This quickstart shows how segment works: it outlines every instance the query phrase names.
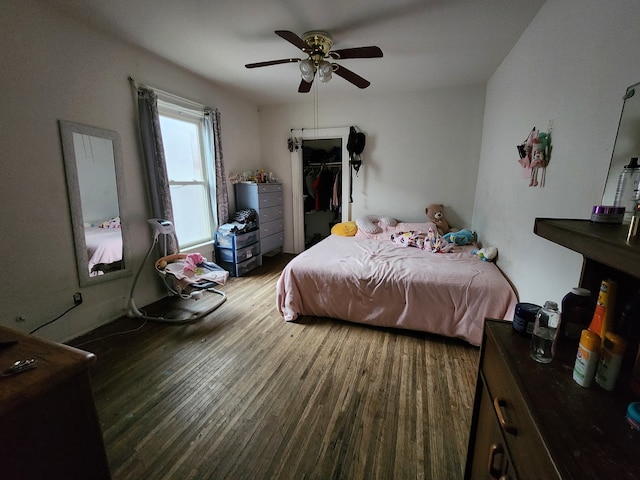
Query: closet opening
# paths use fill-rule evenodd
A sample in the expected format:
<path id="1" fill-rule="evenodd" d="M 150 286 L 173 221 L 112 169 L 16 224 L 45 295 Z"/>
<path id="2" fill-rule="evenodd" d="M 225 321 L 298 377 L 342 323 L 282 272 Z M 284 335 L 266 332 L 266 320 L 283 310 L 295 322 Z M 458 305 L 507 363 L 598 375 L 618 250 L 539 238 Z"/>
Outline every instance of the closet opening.
<path id="1" fill-rule="evenodd" d="M 325 139 L 302 139 L 303 186 L 305 249 L 310 247 L 330 235 L 331 229 L 335 224 L 341 222 L 342 208 L 342 138 L 327 138 Z"/>
<path id="2" fill-rule="evenodd" d="M 349 127 L 334 127 L 336 128 L 292 129 L 291 136 L 296 146 L 291 149 L 293 233 L 293 253 L 299 253 L 329 234 L 332 226 L 339 222 L 351 220 L 351 206 L 349 202 L 349 154 L 346 148 L 349 134 Z M 318 190 L 317 197 L 314 185 L 316 178 Z"/>

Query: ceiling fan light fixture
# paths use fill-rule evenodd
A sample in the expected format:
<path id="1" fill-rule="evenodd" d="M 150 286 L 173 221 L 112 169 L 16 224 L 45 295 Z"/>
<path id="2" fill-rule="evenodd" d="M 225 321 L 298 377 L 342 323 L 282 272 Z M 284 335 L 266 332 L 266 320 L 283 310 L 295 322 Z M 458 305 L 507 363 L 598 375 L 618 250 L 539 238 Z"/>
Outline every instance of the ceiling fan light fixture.
<path id="1" fill-rule="evenodd" d="M 308 83 L 312 83 L 313 79 L 315 75 L 315 68 L 313 63 L 310 59 L 300 60 L 299 67 L 303 80 Z"/>
<path id="2" fill-rule="evenodd" d="M 364 89 L 370 85 L 369 81 L 337 63 L 331 63 L 332 60 L 340 60 L 356 58 L 379 58 L 383 56 L 382 50 L 375 46 L 369 46 L 331 50 L 333 43 L 331 36 L 325 31 L 311 31 L 299 36 L 293 32 L 286 30 L 276 30 L 275 34 L 299 49 L 306 55 L 306 59 L 298 58 L 287 58 L 246 64 L 245 68 L 253 68 L 297 62 L 301 73 L 302 79 L 298 88 L 298 93 L 306 93 L 310 91 L 317 71 L 320 82 L 326 83 L 330 81 L 333 73 L 344 79 L 359 88 Z"/>
<path id="3" fill-rule="evenodd" d="M 318 69 L 318 74 L 319 78 L 322 83 L 327 83 L 331 78 L 333 69 L 331 63 L 324 60 L 319 62 Z"/>

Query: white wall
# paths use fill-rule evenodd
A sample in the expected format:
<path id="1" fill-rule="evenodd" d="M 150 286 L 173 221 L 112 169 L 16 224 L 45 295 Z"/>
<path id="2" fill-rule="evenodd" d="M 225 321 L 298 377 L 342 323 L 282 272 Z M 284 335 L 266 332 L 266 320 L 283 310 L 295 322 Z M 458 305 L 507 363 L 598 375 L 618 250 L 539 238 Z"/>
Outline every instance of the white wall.
<path id="1" fill-rule="evenodd" d="M 134 97 L 127 78 L 131 75 L 136 80 L 219 109 L 222 117 L 222 141 L 227 168 L 232 172 L 238 165 L 255 168 L 259 163 L 258 110 L 233 93 L 138 49 L 91 30 L 56 12 L 54 8 L 32 0 L 4 0 L 0 17 L 0 90 L 4 93 L 0 114 L 0 145 L 2 168 L 0 195 L 0 224 L 2 229 L 3 273 L 0 279 L 2 310 L 0 324 L 27 332 L 52 319 L 73 304 L 72 293 L 82 291 L 84 303 L 37 334 L 56 340 L 67 340 L 123 315 L 133 277 L 84 288 L 79 287 L 60 138 L 57 121 L 63 119 L 117 131 L 122 136 L 131 245 L 136 270 L 150 245 L 151 231 L 146 221 L 150 212 L 135 120 Z M 145 269 L 136 292 L 137 305 L 143 306 L 159 298 L 163 293 L 150 265 Z M 18 315 L 27 319 L 22 324 L 13 321 Z"/>
<path id="2" fill-rule="evenodd" d="M 640 80 L 640 65 L 638 61 L 640 5 L 636 0 L 548 0 L 526 31 L 488 83 L 481 154 L 473 220 L 474 227 L 489 243 L 499 247 L 499 264 L 517 287 L 521 300 L 541 304 L 547 299 L 559 302 L 570 289 L 579 283 L 582 256 L 534 235 L 533 226 L 535 217 L 576 218 L 589 219 L 593 204 L 600 204 L 612 152 L 626 87 Z M 533 126 L 546 130 L 549 120 L 553 120 L 553 152 L 544 188 L 530 188 L 517 161 L 516 145 L 523 141 Z"/>
<path id="3" fill-rule="evenodd" d="M 473 204 L 480 151 L 485 90 L 483 86 L 473 86 L 373 97 L 355 89 L 352 96 L 345 98 L 324 98 L 320 84 L 317 128 L 325 128 L 355 125 L 366 134 L 366 145 L 363 155 L 363 165 L 354 181 L 352 220 L 364 214 L 384 214 L 408 221 L 422 221 L 426 220 L 425 207 L 432 203 L 443 203 L 449 223 L 459 228 L 471 228 Z M 287 139 L 292 128 L 314 128 L 313 94 L 309 93 L 302 103 L 260 108 L 262 159 L 265 168 L 272 171 L 284 182 L 287 193 L 291 191 L 291 157 L 287 148 Z M 285 198 L 285 251 L 293 252 L 293 236 L 292 199 L 290 195 Z M 343 81 L 336 77 L 333 81 Z"/>

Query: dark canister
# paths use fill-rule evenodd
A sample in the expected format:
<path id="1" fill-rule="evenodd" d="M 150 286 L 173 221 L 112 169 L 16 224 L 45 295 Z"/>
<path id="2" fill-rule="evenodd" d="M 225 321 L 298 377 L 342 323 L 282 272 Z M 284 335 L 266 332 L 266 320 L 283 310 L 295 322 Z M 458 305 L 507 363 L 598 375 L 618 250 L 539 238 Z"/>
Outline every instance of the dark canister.
<path id="1" fill-rule="evenodd" d="M 560 335 L 562 339 L 566 339 L 578 341 L 580 337 L 582 330 L 588 328 L 593 316 L 595 307 L 595 303 L 592 299 L 590 290 L 576 287 L 571 290 L 563 299 L 561 305 L 562 318 Z"/>
<path id="2" fill-rule="evenodd" d="M 514 318 L 512 324 L 513 329 L 520 334 L 527 336 L 531 336 L 537 312 L 540 310 L 541 306 L 530 303 L 518 303 L 515 308 Z"/>

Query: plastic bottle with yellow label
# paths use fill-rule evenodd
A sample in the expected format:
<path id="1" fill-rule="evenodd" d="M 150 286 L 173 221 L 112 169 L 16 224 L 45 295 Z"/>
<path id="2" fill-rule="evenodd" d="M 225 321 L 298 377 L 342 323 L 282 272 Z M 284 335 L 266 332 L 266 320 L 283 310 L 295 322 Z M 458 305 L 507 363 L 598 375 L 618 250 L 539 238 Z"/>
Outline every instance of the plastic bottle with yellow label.
<path id="1" fill-rule="evenodd" d="M 627 344 L 626 340 L 619 335 L 612 332 L 607 332 L 603 342 L 595 378 L 597 383 L 606 390 L 610 391 L 614 388 L 620 369 L 623 357 Z"/>
<path id="2" fill-rule="evenodd" d="M 580 339 L 573 371 L 573 379 L 580 385 L 587 388 L 590 387 L 597 369 L 601 340 L 599 335 L 587 329 L 583 329 L 581 333 Z"/>

